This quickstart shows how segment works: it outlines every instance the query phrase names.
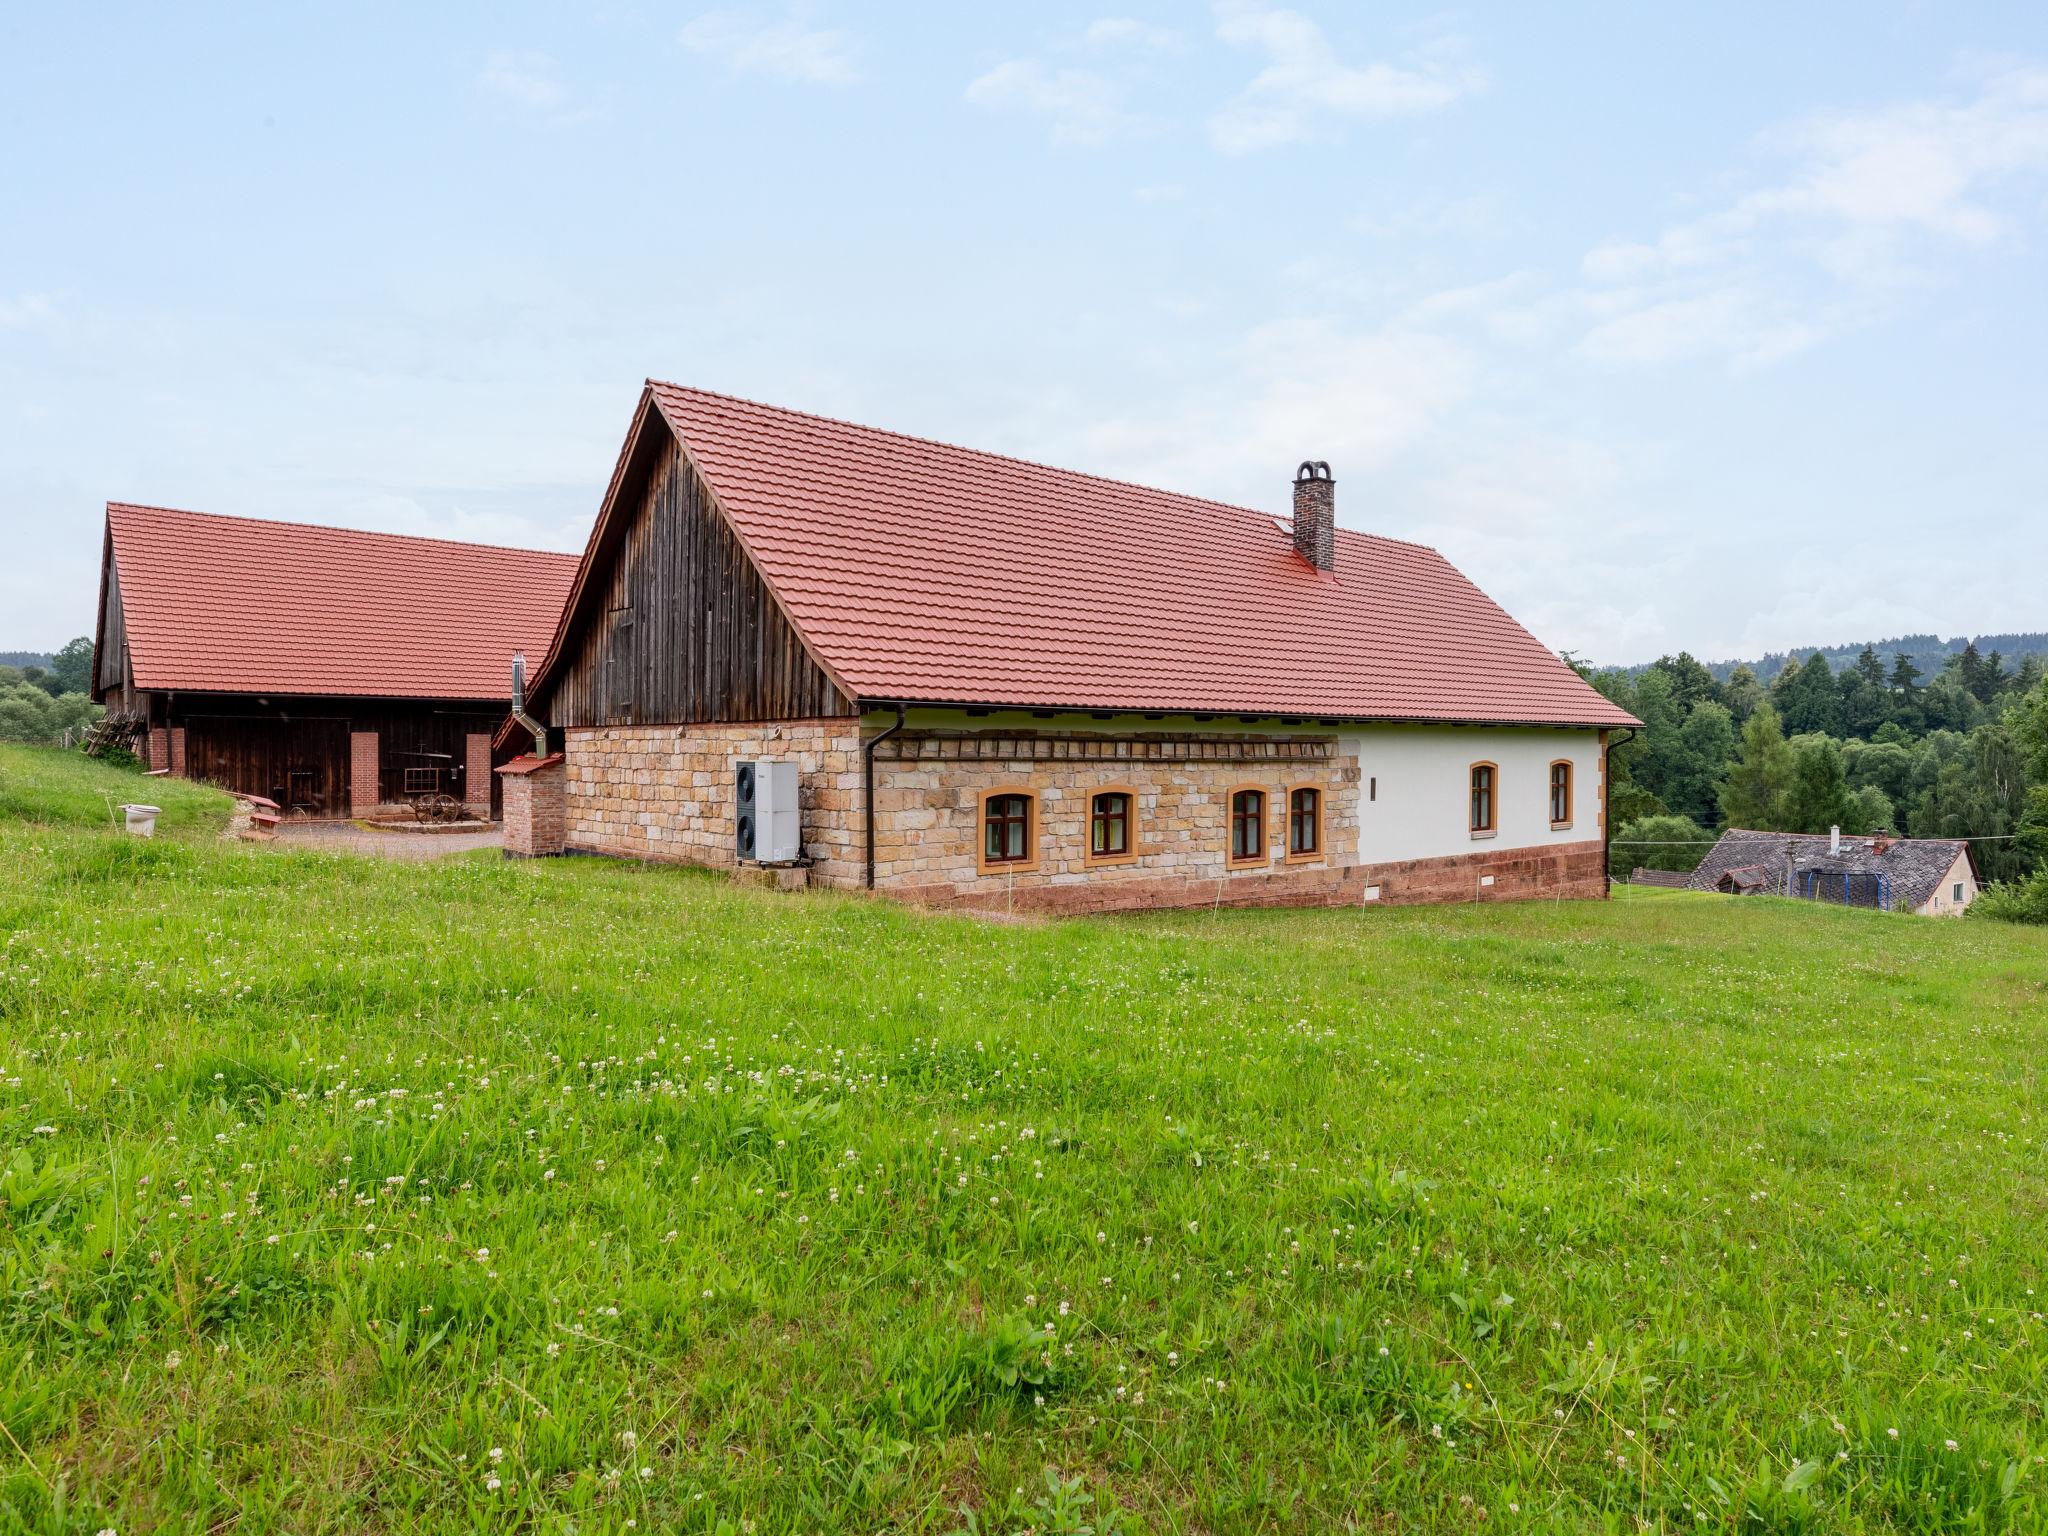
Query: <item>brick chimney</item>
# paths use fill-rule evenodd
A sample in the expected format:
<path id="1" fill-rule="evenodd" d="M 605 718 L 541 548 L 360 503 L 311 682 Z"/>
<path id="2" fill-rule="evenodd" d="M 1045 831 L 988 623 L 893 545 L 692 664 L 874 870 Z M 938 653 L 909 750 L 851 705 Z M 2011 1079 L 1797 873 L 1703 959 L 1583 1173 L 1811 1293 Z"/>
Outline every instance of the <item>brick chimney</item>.
<path id="1" fill-rule="evenodd" d="M 1334 482 L 1328 462 L 1304 460 L 1298 468 L 1293 488 L 1293 536 L 1295 547 L 1318 571 L 1328 571 L 1334 568 Z"/>

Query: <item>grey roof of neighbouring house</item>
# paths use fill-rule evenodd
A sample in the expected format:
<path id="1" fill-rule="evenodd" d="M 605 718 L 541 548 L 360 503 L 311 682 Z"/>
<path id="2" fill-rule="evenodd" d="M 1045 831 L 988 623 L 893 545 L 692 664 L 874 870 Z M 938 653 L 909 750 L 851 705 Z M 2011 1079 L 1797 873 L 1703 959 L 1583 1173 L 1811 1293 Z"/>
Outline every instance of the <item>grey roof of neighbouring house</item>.
<path id="1" fill-rule="evenodd" d="M 1839 854 L 1830 854 L 1828 836 L 1729 829 L 1690 876 L 1689 889 L 1715 891 L 1723 875 L 1758 869 L 1767 873 L 1766 891 L 1789 892 L 1795 872 L 1885 875 L 1889 880 L 1893 910 L 1913 910 L 1933 896 L 1960 854 L 1967 854 L 1967 842 L 1949 839 L 1889 839 L 1842 836 Z"/>
<path id="2" fill-rule="evenodd" d="M 1672 889 L 1688 889 L 1691 878 L 1690 872 L 1660 870 L 1637 867 L 1630 876 L 1629 884 Z"/>

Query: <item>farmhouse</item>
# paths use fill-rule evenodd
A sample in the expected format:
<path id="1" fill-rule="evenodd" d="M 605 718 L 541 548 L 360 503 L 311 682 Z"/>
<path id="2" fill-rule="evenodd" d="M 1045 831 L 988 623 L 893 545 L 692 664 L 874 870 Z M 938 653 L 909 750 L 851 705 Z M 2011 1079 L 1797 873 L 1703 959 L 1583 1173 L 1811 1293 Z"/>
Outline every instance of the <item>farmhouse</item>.
<path id="1" fill-rule="evenodd" d="M 1729 829 L 1687 880 L 1689 889 L 1739 895 L 1769 894 L 1932 916 L 1961 914 L 1979 893 L 1967 842 L 1959 839 L 1908 839 L 1877 836 L 1808 835 Z"/>
<path id="2" fill-rule="evenodd" d="M 449 794 L 481 816 L 493 805 L 492 734 L 505 716 L 513 651 L 546 640 L 578 565 L 574 556 L 112 503 L 106 512 L 93 696 L 131 727 L 151 767 L 273 799 L 290 810 L 316 817 L 361 815 L 426 791 Z"/>
<path id="3" fill-rule="evenodd" d="M 940 904 L 1059 911 L 1199 904 L 1324 904 L 1604 895 L 1605 736 L 1633 723 L 1429 548 L 1336 528 L 1334 477 L 1321 463 L 1296 470 L 1292 520 L 653 381 L 645 389 L 558 627 L 523 706 L 546 748 L 507 766 L 507 848 L 518 853 L 585 851 L 724 866 L 795 861 L 816 881 Z"/>

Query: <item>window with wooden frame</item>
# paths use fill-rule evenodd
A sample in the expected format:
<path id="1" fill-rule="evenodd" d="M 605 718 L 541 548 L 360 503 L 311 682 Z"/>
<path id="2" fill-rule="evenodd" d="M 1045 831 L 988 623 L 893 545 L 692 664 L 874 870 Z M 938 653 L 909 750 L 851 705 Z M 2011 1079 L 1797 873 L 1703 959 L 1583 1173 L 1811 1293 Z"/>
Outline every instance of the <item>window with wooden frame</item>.
<path id="1" fill-rule="evenodd" d="M 1034 869 L 1037 865 L 1037 797 L 1031 791 L 1017 787 L 985 791 L 980 802 L 978 860 L 981 871 L 988 873 L 1006 873 Z"/>
<path id="2" fill-rule="evenodd" d="M 1549 818 L 1552 831 L 1570 828 L 1573 820 L 1573 763 L 1569 760 L 1556 760 L 1549 765 Z"/>
<path id="3" fill-rule="evenodd" d="M 1229 799 L 1229 845 L 1228 863 L 1233 867 L 1253 867 L 1270 862 L 1266 831 L 1267 793 L 1263 788 L 1246 786 L 1232 790 Z"/>
<path id="4" fill-rule="evenodd" d="M 1287 793 L 1286 859 L 1290 862 L 1302 862 L 1320 859 L 1323 855 L 1323 794 L 1319 786 L 1299 785 L 1290 788 Z"/>
<path id="5" fill-rule="evenodd" d="M 1498 766 L 1490 761 L 1471 764 L 1469 775 L 1469 828 L 1474 838 L 1496 836 L 1498 812 Z"/>
<path id="6" fill-rule="evenodd" d="M 1092 792 L 1089 803 L 1088 845 L 1086 863 L 1092 866 L 1112 865 L 1134 861 L 1138 855 L 1137 793 L 1130 785 L 1102 786 Z"/>

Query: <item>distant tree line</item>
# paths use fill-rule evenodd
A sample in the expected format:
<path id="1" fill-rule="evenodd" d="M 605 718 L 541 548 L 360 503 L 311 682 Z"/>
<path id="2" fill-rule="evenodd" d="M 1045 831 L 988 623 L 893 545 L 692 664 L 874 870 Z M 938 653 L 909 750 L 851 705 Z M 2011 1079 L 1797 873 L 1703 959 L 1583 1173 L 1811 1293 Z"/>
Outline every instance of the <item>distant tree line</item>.
<path id="1" fill-rule="evenodd" d="M 67 729 L 81 728 L 99 717 L 102 711 L 90 698 L 93 644 L 89 637 L 78 637 L 49 659 L 49 665 L 0 665 L 0 740 L 41 742 L 59 739 Z"/>
<path id="2" fill-rule="evenodd" d="M 1980 652 L 1973 640 L 1928 677 L 1905 651 L 1884 659 L 1869 645 L 1838 671 L 1821 651 L 1784 667 L 1767 686 L 1746 664 L 1722 678 L 1684 651 L 1637 670 L 1579 668 L 1598 690 L 1645 722 L 1641 730 L 1613 750 L 1609 801 L 1613 873 L 1635 868 L 1692 869 L 1719 831 L 1728 827 L 1818 833 L 1839 825 L 1845 833 L 1970 838 L 1978 870 L 1986 882 L 2015 881 L 2048 864 L 2048 662 L 2031 653 L 2010 667 L 1998 651 Z"/>

